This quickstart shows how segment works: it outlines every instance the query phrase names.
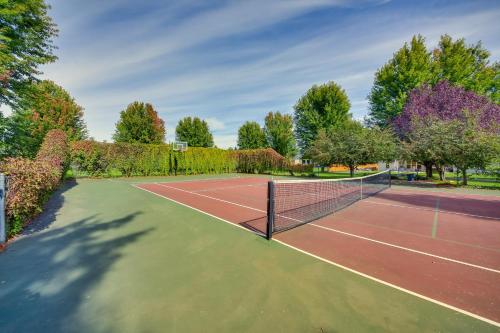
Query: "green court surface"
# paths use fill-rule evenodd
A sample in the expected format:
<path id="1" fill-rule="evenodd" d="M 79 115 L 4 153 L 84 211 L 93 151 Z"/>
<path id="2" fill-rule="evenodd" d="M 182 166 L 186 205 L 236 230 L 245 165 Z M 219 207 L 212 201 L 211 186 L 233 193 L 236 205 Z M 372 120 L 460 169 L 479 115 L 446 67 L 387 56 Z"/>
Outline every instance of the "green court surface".
<path id="1" fill-rule="evenodd" d="M 347 271 L 188 208 L 132 187 L 130 183 L 160 180 L 147 178 L 109 180 L 80 180 L 68 184 L 53 196 L 45 212 L 27 234 L 12 242 L 4 253 L 0 253 L 0 332 L 328 332 L 479 332 L 498 331 L 494 326 Z M 183 177 L 162 178 L 163 181 L 179 180 Z"/>

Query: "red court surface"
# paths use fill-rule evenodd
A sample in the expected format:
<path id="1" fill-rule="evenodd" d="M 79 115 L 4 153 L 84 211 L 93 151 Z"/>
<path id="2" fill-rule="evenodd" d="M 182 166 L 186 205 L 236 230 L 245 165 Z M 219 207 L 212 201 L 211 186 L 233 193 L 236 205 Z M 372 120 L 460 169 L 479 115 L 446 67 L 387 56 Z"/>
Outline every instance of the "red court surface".
<path id="1" fill-rule="evenodd" d="M 333 214 L 305 225 L 274 235 L 273 239 L 327 261 L 424 297 L 499 325 L 500 319 L 500 197 L 403 189 L 393 187 L 356 203 Z M 227 179 L 178 182 L 137 184 L 136 187 L 261 234 L 266 231 L 267 178 L 231 178 Z"/>

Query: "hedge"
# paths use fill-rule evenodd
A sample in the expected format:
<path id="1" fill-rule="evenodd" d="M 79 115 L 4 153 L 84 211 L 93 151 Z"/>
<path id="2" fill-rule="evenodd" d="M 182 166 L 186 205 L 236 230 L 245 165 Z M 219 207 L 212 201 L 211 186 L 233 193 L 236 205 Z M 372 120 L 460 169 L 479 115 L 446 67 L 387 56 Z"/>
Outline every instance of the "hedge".
<path id="1" fill-rule="evenodd" d="M 36 215 L 42 211 L 43 206 L 48 199 L 50 195 L 57 187 L 61 181 L 65 166 L 69 164 L 69 147 L 66 134 L 60 130 L 51 130 L 47 134 L 35 160 L 23 158 L 6 158 L 0 165 L 0 171 L 8 176 L 8 189 L 6 199 L 6 216 L 8 228 L 7 233 L 9 238 L 19 233 L 25 225 L 29 223 Z"/>
<path id="2" fill-rule="evenodd" d="M 235 172 L 254 173 L 263 173 L 278 170 L 288 170 L 288 161 L 282 156 L 270 148 L 263 149 L 232 151 L 215 148 L 190 147 L 186 152 L 173 151 L 171 144 L 139 144 L 117 143 L 105 143 L 93 141 L 79 141 L 71 143 L 71 166 L 76 176 L 89 176 L 93 177 L 118 175 L 127 176 L 159 176 L 183 174 L 215 174 Z"/>
<path id="3" fill-rule="evenodd" d="M 263 173 L 271 171 L 286 170 L 289 168 L 289 163 L 284 157 L 271 148 L 261 149 L 243 150 L 233 151 L 237 162 L 237 171 L 244 173 Z"/>

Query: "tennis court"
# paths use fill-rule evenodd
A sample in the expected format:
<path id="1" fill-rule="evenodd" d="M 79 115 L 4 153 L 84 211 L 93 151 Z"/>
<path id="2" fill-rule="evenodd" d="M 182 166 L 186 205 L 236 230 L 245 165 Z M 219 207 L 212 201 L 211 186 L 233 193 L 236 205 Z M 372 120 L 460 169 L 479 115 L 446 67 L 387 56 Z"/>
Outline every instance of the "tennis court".
<path id="1" fill-rule="evenodd" d="M 324 188 L 318 190 L 317 186 L 326 186 L 321 181 L 314 185 L 314 191 L 302 188 L 294 193 L 292 189 L 305 182 L 298 182 L 287 189 L 290 200 L 284 205 L 298 205 L 302 201 L 304 207 L 315 207 L 305 215 L 319 212 L 314 221 L 306 221 L 300 215 L 304 210 L 283 209 L 274 213 L 275 226 L 273 240 L 371 279 L 496 325 L 500 320 L 500 198 L 492 196 L 380 187 L 379 181 L 367 185 L 360 201 L 356 186 L 345 185 L 336 188 L 334 196 L 356 196 L 355 200 L 350 199 L 343 203 L 335 202 L 336 207 L 324 207 L 331 204 L 331 190 Z M 201 180 L 178 182 L 133 184 L 138 188 L 177 203 L 202 212 L 265 237 L 268 232 L 268 207 L 269 179 L 256 177 Z M 276 184 L 275 209 L 280 210 L 280 187 L 285 184 Z M 276 228 L 281 220 L 298 220 L 292 227 Z M 329 210 L 335 210 L 334 214 L 324 215 Z M 311 202 L 311 195 L 317 195 Z"/>

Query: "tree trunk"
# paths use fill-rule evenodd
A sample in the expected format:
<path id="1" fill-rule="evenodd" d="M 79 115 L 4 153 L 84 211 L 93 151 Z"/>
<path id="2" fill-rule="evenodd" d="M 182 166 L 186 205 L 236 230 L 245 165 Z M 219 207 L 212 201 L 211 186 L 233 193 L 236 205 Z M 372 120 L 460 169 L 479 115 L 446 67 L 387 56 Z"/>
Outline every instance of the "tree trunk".
<path id="1" fill-rule="evenodd" d="M 354 171 L 356 169 L 352 166 L 349 166 L 350 176 L 351 177 L 355 176 L 354 175 Z"/>
<path id="2" fill-rule="evenodd" d="M 440 181 L 444 181 L 445 179 L 445 168 L 441 166 L 437 166 L 436 168 L 438 172 Z"/>
<path id="3" fill-rule="evenodd" d="M 426 171 L 426 177 L 428 178 L 432 178 L 433 175 L 432 166 L 433 165 L 432 162 L 424 162 L 424 164 Z"/>
<path id="4" fill-rule="evenodd" d="M 463 185 L 467 185 L 467 176 L 466 169 L 465 167 L 462 171 L 462 183 Z"/>

